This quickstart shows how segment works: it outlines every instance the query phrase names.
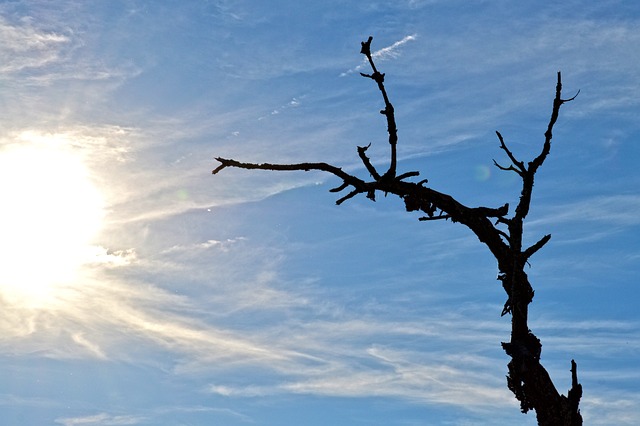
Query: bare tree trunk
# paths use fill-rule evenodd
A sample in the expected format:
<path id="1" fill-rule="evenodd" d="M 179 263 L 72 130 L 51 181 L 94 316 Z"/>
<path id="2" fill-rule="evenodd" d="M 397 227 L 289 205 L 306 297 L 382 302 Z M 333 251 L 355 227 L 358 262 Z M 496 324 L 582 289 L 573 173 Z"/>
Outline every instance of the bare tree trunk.
<path id="1" fill-rule="evenodd" d="M 508 365 L 509 373 L 507 377 L 507 383 L 509 388 L 520 402 L 522 411 L 535 410 L 538 424 L 542 426 L 575 426 L 582 425 L 582 418 L 578 408 L 580 399 L 582 395 L 582 388 L 577 379 L 577 367 L 575 361 L 571 360 L 572 386 L 568 393 L 568 397 L 559 394 L 548 373 L 540 363 L 540 358 L 542 346 L 539 339 L 527 328 L 527 314 L 528 304 L 527 299 L 534 294 L 525 273 L 520 270 L 512 272 L 515 276 L 512 281 L 509 273 L 503 279 L 511 285 L 512 313 L 512 333 L 510 342 L 502 344 L 504 350 L 512 358 Z"/>
<path id="2" fill-rule="evenodd" d="M 384 86 L 384 74 L 378 71 L 373 61 L 370 48 L 372 37 L 362 44 L 361 53 L 365 55 L 372 69 L 372 74 L 360 74 L 375 81 L 382 96 L 385 107 L 380 113 L 386 117 L 390 148 L 390 162 L 386 173 L 380 174 L 366 155 L 367 147 L 357 147 L 357 153 L 373 180 L 367 181 L 345 172 L 341 168 L 325 163 L 299 163 L 295 164 L 247 163 L 218 157 L 219 166 L 213 171 L 214 175 L 227 167 L 279 171 L 303 171 L 318 170 L 333 174 L 342 180 L 342 184 L 330 191 L 339 192 L 351 187 L 350 193 L 337 200 L 338 205 L 360 193 L 375 201 L 376 192 L 395 194 L 403 200 L 407 211 L 419 211 L 425 214 L 419 221 L 449 220 L 466 226 L 485 244 L 497 260 L 499 271 L 498 277 L 508 297 L 501 315 L 511 314 L 512 323 L 511 340 L 501 344 L 507 355 L 511 357 L 508 367 L 507 385 L 520 402 L 522 411 L 535 410 L 539 426 L 575 426 L 582 425 L 579 403 L 582 395 L 582 386 L 578 383 L 576 362 L 571 360 L 572 385 L 567 397 L 558 392 L 549 375 L 540 362 L 542 344 L 528 327 L 528 306 L 532 302 L 534 293 L 524 269 L 528 259 L 545 245 L 552 236 L 546 235 L 530 247 L 523 248 L 523 223 L 529 211 L 535 174 L 550 152 L 553 127 L 558 117 L 561 105 L 574 99 L 577 95 L 569 99 L 561 99 L 562 83 L 559 71 L 551 116 L 540 154 L 528 163 L 520 162 L 509 149 L 502 135 L 496 131 L 502 149 L 506 154 L 510 162 L 509 166 L 503 166 L 494 161 L 495 165 L 502 170 L 517 173 L 522 181 L 522 191 L 513 215 L 509 216 L 509 203 L 497 208 L 485 207 L 467 207 L 451 196 L 425 186 L 427 179 L 414 183 L 405 180 L 420 175 L 415 171 L 397 175 L 397 157 L 396 150 L 398 138 L 394 110 Z"/>

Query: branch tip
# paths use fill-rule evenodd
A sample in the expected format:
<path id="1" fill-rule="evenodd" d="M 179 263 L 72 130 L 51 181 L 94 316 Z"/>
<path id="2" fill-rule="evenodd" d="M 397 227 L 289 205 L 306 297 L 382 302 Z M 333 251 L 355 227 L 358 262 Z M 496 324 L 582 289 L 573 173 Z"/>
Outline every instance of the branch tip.
<path id="1" fill-rule="evenodd" d="M 331 189 L 329 191 L 333 193 L 340 192 L 348 187 L 350 185 L 346 182 L 342 182 L 344 183 L 339 186 Z"/>
<path id="2" fill-rule="evenodd" d="M 563 103 L 572 101 L 577 98 L 577 97 L 580 93 L 580 89 L 578 89 L 578 90 L 574 96 L 568 99 L 562 100 L 560 101 Z"/>
<path id="3" fill-rule="evenodd" d="M 419 176 L 419 172 L 417 171 L 411 171 L 413 172 L 408 172 L 401 174 L 395 178 L 399 181 L 410 177 L 416 176 Z"/>
<path id="4" fill-rule="evenodd" d="M 221 164 L 212 171 L 212 174 L 217 174 L 227 166 L 227 162 L 224 158 L 220 157 L 216 157 L 215 160 L 221 163 Z"/>
<path id="5" fill-rule="evenodd" d="M 370 56 L 370 47 L 373 37 L 371 36 L 369 36 L 368 40 L 365 42 L 361 42 L 361 49 L 360 53 L 368 56 L 369 54 Z"/>
<path id="6" fill-rule="evenodd" d="M 552 235 L 548 234 L 543 237 L 537 242 L 533 245 L 526 249 L 523 254 L 524 254 L 524 259 L 526 260 L 529 258 L 538 251 L 551 239 L 551 236 Z"/>

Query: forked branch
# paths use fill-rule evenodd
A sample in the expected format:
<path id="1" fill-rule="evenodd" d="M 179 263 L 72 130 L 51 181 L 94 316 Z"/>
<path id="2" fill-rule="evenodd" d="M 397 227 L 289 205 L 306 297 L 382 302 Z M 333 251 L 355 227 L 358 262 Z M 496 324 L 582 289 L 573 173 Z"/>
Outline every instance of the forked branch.
<path id="1" fill-rule="evenodd" d="M 449 220 L 463 225 L 470 229 L 491 252 L 497 260 L 499 271 L 498 277 L 508 297 L 501 315 L 511 314 L 511 341 L 503 343 L 503 348 L 510 358 L 507 384 L 521 404 L 522 411 L 535 410 L 539 425 L 551 426 L 564 425 L 577 426 L 583 424 L 578 406 L 583 390 L 577 379 L 577 367 L 573 359 L 571 363 L 572 385 L 567 397 L 560 395 L 547 372 L 540 363 L 542 345 L 539 340 L 530 330 L 528 324 L 528 306 L 533 299 L 534 293 L 524 269 L 529 258 L 547 244 L 552 236 L 546 235 L 530 247 L 523 249 L 523 223 L 529 211 L 534 182 L 534 175 L 547 157 L 550 151 L 553 128 L 558 118 L 560 106 L 576 98 L 562 99 L 561 73 L 557 75 L 556 91 L 551 117 L 546 131 L 542 152 L 528 163 L 518 160 L 500 133 L 496 131 L 501 150 L 505 152 L 510 162 L 509 166 L 503 166 L 494 160 L 495 165 L 500 169 L 517 173 L 522 181 L 522 191 L 513 216 L 509 218 L 509 203 L 497 208 L 483 207 L 468 207 L 449 195 L 425 186 L 427 179 L 415 183 L 404 180 L 420 174 L 416 171 L 397 174 L 397 146 L 398 138 L 394 110 L 384 85 L 384 74 L 379 72 L 374 62 L 371 47 L 372 37 L 361 43 L 361 53 L 365 55 L 372 69 L 372 74 L 361 73 L 365 77 L 375 81 L 384 101 L 385 106 L 381 113 L 386 117 L 389 142 L 391 147 L 389 168 L 383 175 L 378 172 L 367 155 L 369 145 L 357 147 L 358 156 L 372 179 L 362 179 L 328 163 L 320 162 L 285 164 L 261 163 L 248 163 L 220 157 L 215 159 L 220 163 L 212 172 L 216 174 L 228 167 L 280 171 L 320 171 L 332 174 L 343 181 L 330 192 L 350 191 L 337 201 L 337 205 L 362 193 L 375 202 L 376 191 L 396 195 L 402 199 L 408 212 L 418 211 L 426 215 L 418 219 L 424 221 Z"/>

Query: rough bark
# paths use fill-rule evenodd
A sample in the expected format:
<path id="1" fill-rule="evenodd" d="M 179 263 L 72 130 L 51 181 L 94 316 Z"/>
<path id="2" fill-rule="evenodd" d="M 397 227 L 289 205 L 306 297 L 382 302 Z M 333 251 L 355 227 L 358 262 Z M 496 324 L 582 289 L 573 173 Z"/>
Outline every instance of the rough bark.
<path id="1" fill-rule="evenodd" d="M 337 200 L 337 205 L 359 194 L 364 194 L 375 202 L 376 192 L 398 195 L 404 202 L 408 212 L 418 211 L 424 214 L 421 221 L 446 220 L 464 225 L 489 249 L 498 262 L 499 278 L 507 296 L 501 315 L 511 314 L 512 328 L 510 342 L 502 342 L 503 349 L 511 359 L 508 365 L 507 385 L 520 402 L 522 413 L 535 409 L 538 425 L 561 426 L 575 426 L 583 424 L 579 409 L 582 387 L 578 382 L 576 362 L 571 360 L 572 385 L 566 397 L 560 394 L 540 361 L 542 345 L 528 327 L 528 308 L 533 299 L 534 291 L 524 270 L 529 258 L 544 246 L 550 239 L 551 235 L 545 235 L 536 243 L 528 247 L 523 247 L 523 226 L 530 207 L 535 175 L 550 153 L 553 127 L 557 121 L 561 105 L 576 98 L 562 99 L 561 72 L 557 73 L 557 82 L 551 115 L 540 154 L 527 163 L 518 160 L 508 147 L 502 135 L 496 131 L 500 146 L 511 163 L 506 167 L 493 160 L 495 165 L 502 170 L 518 174 L 522 182 L 521 194 L 513 214 L 509 217 L 509 203 L 496 207 L 468 207 L 449 195 L 435 190 L 426 186 L 427 180 L 412 182 L 405 180 L 420 175 L 416 170 L 397 175 L 397 157 L 396 150 L 398 139 L 394 110 L 384 86 L 385 74 L 379 72 L 374 63 L 371 52 L 372 37 L 362 44 L 361 53 L 365 55 L 372 69 L 372 74 L 360 74 L 374 81 L 383 98 L 385 108 L 379 112 L 386 117 L 390 148 L 390 160 L 388 169 L 383 173 L 379 173 L 365 153 L 369 147 L 357 147 L 357 153 L 373 180 L 362 179 L 345 172 L 341 168 L 325 163 L 300 163 L 294 164 L 248 163 L 220 157 L 215 159 L 220 163 L 213 173 L 218 173 L 228 167 L 277 171 L 306 171 L 315 170 L 330 173 L 342 180 L 342 184 L 330 191 L 340 192 L 349 188 L 349 192 Z"/>

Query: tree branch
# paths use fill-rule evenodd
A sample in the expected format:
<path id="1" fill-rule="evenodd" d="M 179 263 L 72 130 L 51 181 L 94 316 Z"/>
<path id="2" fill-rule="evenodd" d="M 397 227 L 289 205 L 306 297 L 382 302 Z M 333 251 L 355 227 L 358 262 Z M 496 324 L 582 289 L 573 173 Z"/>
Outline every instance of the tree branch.
<path id="1" fill-rule="evenodd" d="M 424 216 L 419 218 L 418 220 L 421 221 L 428 221 L 443 220 L 447 220 L 451 218 L 451 216 L 446 214 L 441 214 L 437 216 Z"/>
<path id="2" fill-rule="evenodd" d="M 370 78 L 376 82 L 379 90 L 383 97 L 385 108 L 379 112 L 385 116 L 387 121 L 387 130 L 389 137 L 389 143 L 391 147 L 390 164 L 388 171 L 384 174 L 385 178 L 395 178 L 396 174 L 397 160 L 397 144 L 398 138 L 397 131 L 397 127 L 395 119 L 394 108 L 389 99 L 384 84 L 384 78 L 385 74 L 378 71 L 373 60 L 370 48 L 373 37 L 369 36 L 368 40 L 362 43 L 361 53 L 365 55 L 372 69 L 373 73 L 371 74 L 359 73 L 364 77 Z"/>
<path id="3" fill-rule="evenodd" d="M 255 169 L 277 171 L 308 171 L 315 170 L 328 172 L 342 179 L 349 184 L 356 186 L 365 182 L 345 172 L 341 168 L 322 162 L 316 163 L 304 162 L 306 163 L 284 164 L 262 163 L 261 164 L 240 162 L 232 159 L 227 159 L 220 157 L 216 157 L 216 160 L 221 163 L 217 168 L 212 171 L 212 174 L 216 174 L 227 167 L 232 167 L 250 170 Z"/>
<path id="4" fill-rule="evenodd" d="M 396 180 L 400 181 L 406 179 L 410 177 L 419 176 L 419 172 L 417 171 L 412 171 L 410 172 L 406 172 L 401 174 L 396 177 Z"/>
<path id="5" fill-rule="evenodd" d="M 547 234 L 536 243 L 528 248 L 524 251 L 523 256 L 525 261 L 528 259 L 539 250 L 551 239 L 551 235 Z"/>
<path id="6" fill-rule="evenodd" d="M 361 53 L 367 57 L 373 74 L 361 74 L 376 82 L 385 104 L 385 109 L 380 112 L 387 118 L 387 130 L 391 147 L 389 170 L 381 176 L 365 153 L 370 146 L 358 147 L 358 155 L 373 180 L 366 181 L 344 171 L 340 168 L 324 162 L 285 164 L 259 163 L 246 163 L 220 157 L 215 159 L 220 163 L 211 173 L 216 174 L 228 167 L 281 171 L 322 171 L 332 174 L 342 180 L 341 184 L 329 191 L 338 193 L 351 187 L 351 191 L 336 201 L 338 205 L 362 193 L 375 202 L 375 191 L 398 195 L 403 201 L 408 212 L 419 211 L 426 214 L 419 221 L 449 220 L 463 225 L 470 229 L 491 252 L 497 261 L 499 272 L 498 277 L 508 297 L 501 315 L 511 314 L 512 329 L 510 342 L 503 343 L 504 350 L 511 358 L 507 383 L 509 388 L 520 402 L 523 412 L 535 409 L 539 425 L 550 426 L 564 425 L 577 426 L 583 423 L 578 407 L 582 394 L 582 386 L 578 383 L 576 363 L 572 360 L 572 385 L 567 397 L 559 394 L 546 370 L 540 363 L 541 342 L 528 328 L 528 307 L 533 299 L 534 293 L 524 269 L 528 259 L 545 245 L 552 238 L 549 234 L 522 251 L 523 223 L 529 211 L 535 174 L 550 152 L 553 127 L 557 121 L 561 105 L 574 99 L 579 93 L 568 99 L 561 99 L 562 84 L 561 75 L 558 71 L 556 90 L 551 117 L 545 133 L 545 140 L 540 154 L 527 164 L 518 160 L 508 147 L 500 133 L 496 132 L 502 149 L 512 163 L 507 168 L 494 161 L 498 169 L 517 172 L 522 181 L 522 190 L 513 217 L 507 218 L 509 203 L 497 208 L 481 207 L 468 207 L 451 196 L 425 186 L 427 179 L 416 183 L 403 180 L 420 174 L 414 171 L 396 175 L 397 161 L 396 145 L 398 139 L 394 111 L 384 85 L 384 74 L 378 71 L 372 58 L 371 49 L 372 36 L 362 43 Z M 507 231 L 499 230 L 497 225 L 506 225 Z M 494 224 L 490 218 L 497 218 Z"/>
<path id="7" fill-rule="evenodd" d="M 521 175 L 523 183 L 520 200 L 516 209 L 515 220 L 521 223 L 527 215 L 530 207 L 531 197 L 534 184 L 534 176 L 538 169 L 544 162 L 550 151 L 553 134 L 553 128 L 558 118 L 561 105 L 576 98 L 580 91 L 570 99 L 563 100 L 561 97 L 562 91 L 561 72 L 557 72 L 557 79 L 556 90 L 553 104 L 552 113 L 545 134 L 545 140 L 543 144 L 543 148 L 540 154 L 536 158 L 529 162 L 527 168 L 522 167 L 523 171 Z"/>
<path id="8" fill-rule="evenodd" d="M 500 132 L 496 131 L 498 137 L 500 142 L 500 148 L 505 151 L 507 155 L 511 161 L 513 165 L 507 168 L 501 166 L 494 160 L 494 164 L 499 168 L 503 170 L 510 170 L 514 171 L 521 176 L 526 170 L 523 162 L 517 160 L 513 154 L 508 148 Z"/>
<path id="9" fill-rule="evenodd" d="M 367 157 L 366 152 L 371 144 L 363 147 L 358 146 L 357 149 L 358 154 L 366 168 L 369 172 L 372 177 L 376 180 L 380 180 L 380 176 L 376 169 L 371 163 L 369 158 Z"/>
<path id="10" fill-rule="evenodd" d="M 375 190 L 369 184 L 358 178 L 345 172 L 341 168 L 325 163 L 307 163 L 285 164 L 261 163 L 262 164 L 241 162 L 231 159 L 227 159 L 220 157 L 215 158 L 221 164 L 211 172 L 215 175 L 225 168 L 230 167 L 251 170 L 260 169 L 258 170 L 281 171 L 309 171 L 314 170 L 328 172 L 342 179 L 344 183 L 339 186 L 330 190 L 330 192 L 339 192 L 350 186 L 354 186 L 354 191 L 337 201 L 338 205 L 359 193 L 368 192 Z"/>

